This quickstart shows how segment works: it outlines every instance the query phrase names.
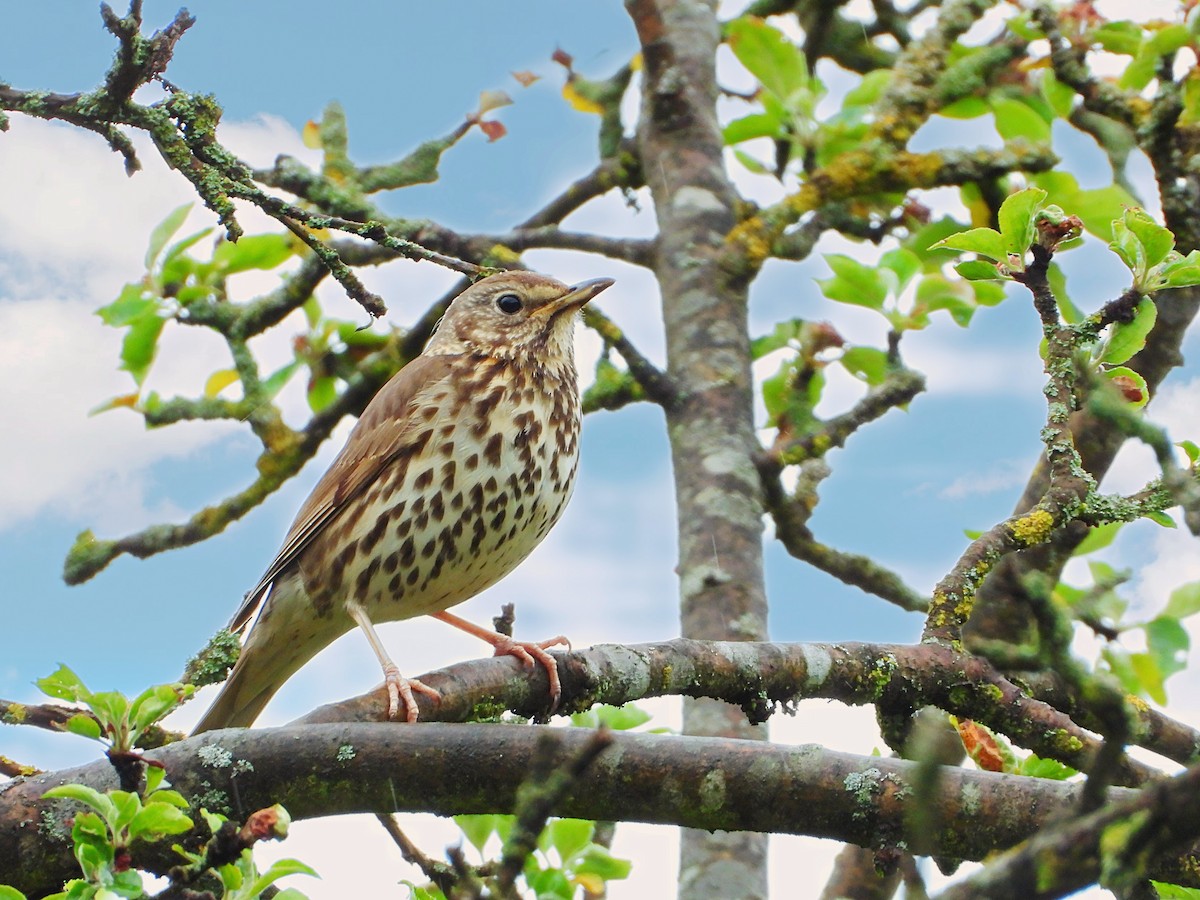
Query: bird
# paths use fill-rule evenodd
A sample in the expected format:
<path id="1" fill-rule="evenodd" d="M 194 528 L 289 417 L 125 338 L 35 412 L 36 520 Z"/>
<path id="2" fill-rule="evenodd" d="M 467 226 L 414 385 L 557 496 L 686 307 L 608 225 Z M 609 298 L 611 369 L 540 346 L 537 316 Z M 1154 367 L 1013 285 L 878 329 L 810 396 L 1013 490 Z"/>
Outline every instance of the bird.
<path id="1" fill-rule="evenodd" d="M 579 460 L 581 405 L 574 355 L 574 332 L 581 308 L 615 281 L 600 277 L 573 285 L 530 271 L 505 271 L 476 281 L 453 299 L 421 354 L 402 367 L 367 404 L 340 452 L 301 507 L 279 551 L 230 622 L 229 631 L 245 635 L 240 654 L 220 692 L 194 731 L 250 726 L 280 686 L 320 650 L 358 625 L 381 664 L 389 699 L 389 719 L 418 720 L 414 691 L 437 697 L 435 689 L 401 675 L 377 635 L 373 624 L 430 615 L 492 643 L 496 655 L 513 654 L 528 667 L 540 662 L 549 674 L 552 711 L 560 693 L 557 666 L 546 648 L 568 642 L 561 636 L 537 643 L 516 641 L 446 612 L 499 581 L 527 557 L 559 519 L 572 493 Z"/>

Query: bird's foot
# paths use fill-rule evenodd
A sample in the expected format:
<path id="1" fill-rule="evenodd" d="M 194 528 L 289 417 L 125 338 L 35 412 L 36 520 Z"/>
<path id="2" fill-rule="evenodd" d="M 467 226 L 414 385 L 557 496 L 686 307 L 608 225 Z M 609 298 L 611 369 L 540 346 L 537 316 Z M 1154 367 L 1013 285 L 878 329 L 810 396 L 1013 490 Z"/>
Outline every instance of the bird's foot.
<path id="1" fill-rule="evenodd" d="M 546 652 L 547 648 L 561 645 L 571 650 L 570 641 L 563 635 L 539 642 L 518 641 L 504 635 L 496 634 L 494 638 L 486 638 L 494 647 L 494 656 L 510 655 L 515 657 L 527 668 L 532 668 L 536 662 L 542 665 L 548 675 L 550 700 L 549 713 L 553 714 L 557 709 L 561 694 L 561 686 L 556 661 L 552 655 Z"/>
<path id="2" fill-rule="evenodd" d="M 438 700 L 442 697 L 437 690 L 416 679 L 405 678 L 394 665 L 384 666 L 384 682 L 388 693 L 389 703 L 388 720 L 393 721 L 398 720 L 402 702 L 405 712 L 405 720 L 411 724 L 419 720 L 419 710 L 414 697 L 414 691 Z"/>

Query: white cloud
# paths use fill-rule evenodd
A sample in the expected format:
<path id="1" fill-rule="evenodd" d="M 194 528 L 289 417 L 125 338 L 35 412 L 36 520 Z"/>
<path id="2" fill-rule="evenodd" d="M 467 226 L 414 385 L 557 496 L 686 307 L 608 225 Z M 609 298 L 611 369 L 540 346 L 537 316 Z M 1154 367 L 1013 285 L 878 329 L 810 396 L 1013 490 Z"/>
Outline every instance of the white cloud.
<path id="1" fill-rule="evenodd" d="M 122 331 L 104 326 L 93 311 L 116 297 L 124 283 L 142 275 L 145 243 L 152 229 L 172 209 L 189 201 L 196 206 L 180 234 L 215 224 L 215 216 L 200 207 L 185 179 L 167 169 L 146 141 L 135 139 L 145 169 L 132 177 L 125 176 L 121 160 L 97 137 L 64 126 L 16 117 L 0 145 L 0 230 L 6 237 L 0 264 L 0 382 L 8 386 L 0 405 L 6 433 L 19 439 L 0 443 L 0 529 L 47 510 L 87 520 L 106 530 L 126 530 L 156 520 L 179 517 L 180 511 L 146 496 L 145 471 L 160 460 L 183 457 L 243 429 L 228 423 L 176 426 L 147 433 L 137 416 L 120 410 L 89 418 L 88 411 L 110 398 L 133 391 L 131 377 L 117 370 Z M 224 345 L 214 334 L 168 324 L 147 386 L 165 395 L 199 393 L 209 372 L 231 365 Z M 253 122 L 225 124 L 221 133 L 233 149 L 257 164 L 265 164 L 280 150 L 313 159 L 293 129 L 278 118 L 264 117 Z M 266 273 L 235 278 L 232 285 L 243 291 L 267 290 L 278 282 L 278 274 Z M 272 227 L 268 218 L 247 208 L 239 216 L 248 233 Z M 290 338 L 281 333 L 259 343 L 286 346 Z"/>
<path id="2" fill-rule="evenodd" d="M 975 472 L 958 477 L 938 491 L 938 497 L 955 500 L 1002 491 L 1008 492 L 1025 484 L 1028 480 L 1030 473 L 1030 461 L 1026 459 L 1012 459 L 998 461 L 985 471 Z"/>

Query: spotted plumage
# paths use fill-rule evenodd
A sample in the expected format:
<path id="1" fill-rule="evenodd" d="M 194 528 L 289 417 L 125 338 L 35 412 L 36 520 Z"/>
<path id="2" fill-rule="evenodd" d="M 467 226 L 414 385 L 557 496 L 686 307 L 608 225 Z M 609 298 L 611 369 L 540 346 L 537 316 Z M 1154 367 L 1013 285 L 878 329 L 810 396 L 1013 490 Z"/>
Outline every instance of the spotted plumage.
<path id="1" fill-rule="evenodd" d="M 319 650 L 359 623 L 380 658 L 395 706 L 401 696 L 415 719 L 410 689 L 430 690 L 400 677 L 376 638 L 371 623 L 435 614 L 528 661 L 532 656 L 547 666 L 555 690 L 558 683 L 552 660 L 539 645 L 511 643 L 443 612 L 494 584 L 528 556 L 558 519 L 572 491 L 578 460 L 580 408 L 572 333 L 579 308 L 613 282 L 602 278 L 573 287 L 535 273 L 511 272 L 485 278 L 456 297 L 423 354 L 404 367 L 367 406 L 344 447 L 299 512 L 278 555 L 230 623 L 231 630 L 242 631 L 258 613 L 229 681 L 196 730 L 250 724 L 282 683 Z"/>

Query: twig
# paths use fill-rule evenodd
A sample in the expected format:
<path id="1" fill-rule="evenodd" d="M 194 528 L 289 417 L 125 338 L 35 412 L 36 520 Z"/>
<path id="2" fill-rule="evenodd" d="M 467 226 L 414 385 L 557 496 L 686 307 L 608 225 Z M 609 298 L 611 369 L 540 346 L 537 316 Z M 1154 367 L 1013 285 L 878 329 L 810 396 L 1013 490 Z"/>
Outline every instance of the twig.
<path id="1" fill-rule="evenodd" d="M 397 846 L 405 860 L 421 869 L 425 876 L 447 896 L 451 896 L 452 886 L 458 882 L 456 867 L 433 859 L 422 852 L 401 830 L 393 815 L 377 813 L 376 818 Z"/>
<path id="2" fill-rule="evenodd" d="M 559 739 L 551 732 L 544 732 L 539 741 L 536 762 L 529 778 L 517 791 L 516 820 L 511 833 L 503 846 L 500 865 L 495 876 L 496 886 L 501 895 L 510 892 L 523 869 L 526 860 L 537 847 L 537 840 L 554 809 L 588 767 L 613 741 L 612 732 L 602 727 L 593 734 L 588 742 L 573 756 L 556 766 L 553 760 L 559 749 Z"/>

